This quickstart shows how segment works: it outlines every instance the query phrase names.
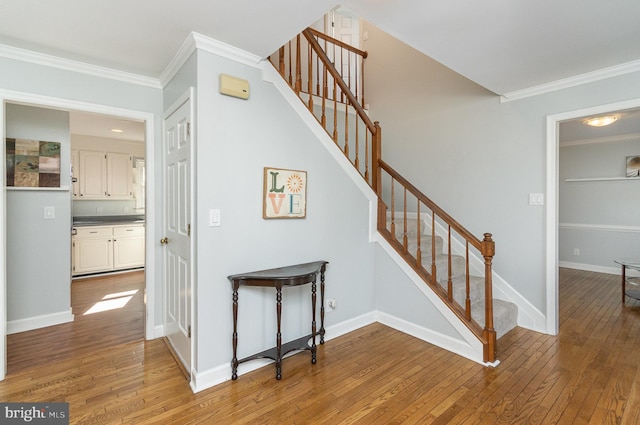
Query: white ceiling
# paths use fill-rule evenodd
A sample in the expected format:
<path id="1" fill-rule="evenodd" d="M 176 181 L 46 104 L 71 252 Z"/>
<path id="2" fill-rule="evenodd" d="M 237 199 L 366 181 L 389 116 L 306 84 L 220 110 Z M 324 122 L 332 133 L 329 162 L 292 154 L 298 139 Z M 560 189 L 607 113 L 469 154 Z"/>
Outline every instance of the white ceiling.
<path id="1" fill-rule="evenodd" d="M 340 3 L 387 32 L 488 89 L 500 95 L 625 64 L 636 70 L 640 68 L 640 0 L 564 0 L 560 1 L 488 0 L 481 1 L 457 0 L 344 0 Z M 95 0 L 2 0 L 0 4 L 0 44 L 31 50 L 155 78 L 159 77 L 190 32 L 194 31 L 263 57 L 268 56 L 287 40 L 318 19 L 337 3 L 332 0 L 283 0 L 271 1 L 239 0 L 155 0 L 151 2 L 124 0 L 99 1 Z"/>
<path id="2" fill-rule="evenodd" d="M 104 115 L 75 111 L 70 111 L 70 133 L 76 135 L 92 136 L 101 138 L 123 140 L 137 142 L 145 142 L 145 123 Z M 118 129 L 123 132 L 113 132 L 112 129 Z"/>
<path id="3" fill-rule="evenodd" d="M 602 115 L 614 115 L 618 116 L 618 120 L 609 126 L 601 127 L 591 127 L 584 124 L 585 119 L 593 116 L 584 117 L 560 123 L 558 137 L 561 145 L 566 145 L 575 143 L 594 142 L 612 142 L 626 140 L 640 140 L 640 109 L 628 109 L 630 110 L 614 111 L 610 114 L 599 114 Z"/>

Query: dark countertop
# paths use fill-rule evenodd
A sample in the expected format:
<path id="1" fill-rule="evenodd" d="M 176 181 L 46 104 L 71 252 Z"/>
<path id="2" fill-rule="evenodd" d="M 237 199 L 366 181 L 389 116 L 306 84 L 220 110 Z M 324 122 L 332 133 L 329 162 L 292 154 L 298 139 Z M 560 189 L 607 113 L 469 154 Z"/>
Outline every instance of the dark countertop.
<path id="1" fill-rule="evenodd" d="M 109 225 L 130 224 L 145 224 L 145 215 L 120 215 L 118 216 L 73 216 L 73 227 Z"/>

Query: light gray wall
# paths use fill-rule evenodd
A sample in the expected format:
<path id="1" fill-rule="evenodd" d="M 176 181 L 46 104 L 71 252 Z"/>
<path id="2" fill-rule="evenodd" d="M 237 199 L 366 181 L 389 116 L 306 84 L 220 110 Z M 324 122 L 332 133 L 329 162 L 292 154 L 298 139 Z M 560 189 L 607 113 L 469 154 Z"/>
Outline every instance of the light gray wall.
<path id="1" fill-rule="evenodd" d="M 0 58 L 0 90 L 10 98 L 13 91 L 22 94 L 30 94 L 75 102 L 81 107 L 83 103 L 105 106 L 153 114 L 154 118 L 154 140 L 148 142 L 160 145 L 161 137 L 162 89 L 155 88 L 53 68 L 6 58 Z M 155 318 L 156 325 L 162 325 L 162 295 L 161 250 L 157 251 L 155 261 L 158 268 L 155 272 L 156 313 Z M 151 229 L 147 226 L 147 231 L 160 234 L 162 224 L 161 185 L 158 179 L 155 192 L 156 205 L 149 206 L 155 210 L 156 217 L 155 228 Z M 161 150 L 155 149 L 156 157 L 147 159 L 160 165 Z M 5 173 L 4 162 L 0 167 L 0 172 Z M 0 211 L 0 222 L 5 219 Z M 13 248 L 7 243 L 7 252 Z"/>
<path id="2" fill-rule="evenodd" d="M 624 141 L 560 146 L 559 153 L 559 258 L 561 262 L 569 262 L 574 267 L 584 264 L 588 269 L 595 269 L 619 271 L 619 267 L 613 263 L 614 259 L 640 257 L 640 180 L 590 181 L 567 182 L 566 179 L 605 177 L 618 177 L 625 178 L 626 164 L 626 157 L 640 154 L 640 138 Z M 578 248 L 579 254 L 573 253 Z"/>
<path id="3" fill-rule="evenodd" d="M 68 112 L 8 104 L 6 108 L 6 136 L 10 138 L 57 142 L 61 143 L 61 187 L 67 190 L 8 190 L 6 199 L 7 257 L 7 320 L 11 321 L 32 318 L 45 315 L 70 313 L 71 252 L 70 219 L 71 199 L 69 166 L 70 152 L 69 117 Z M 55 207 L 55 219 L 44 219 L 44 207 Z"/>
<path id="4" fill-rule="evenodd" d="M 362 47 L 369 52 L 366 67 L 366 95 L 372 118 L 381 122 L 382 130 L 383 158 L 477 236 L 490 231 L 496 243 L 494 270 L 539 310 L 546 311 L 545 266 L 545 207 L 528 205 L 528 193 L 546 193 L 546 119 L 548 115 L 602 105 L 640 97 L 640 72 L 542 95 L 504 103 L 497 96 L 366 23 L 362 31 L 368 31 L 368 39 Z"/>
<path id="5" fill-rule="evenodd" d="M 197 288 L 197 370 L 201 372 L 228 363 L 231 359 L 232 313 L 231 287 L 227 275 L 318 260 L 327 260 L 327 297 L 335 297 L 339 307 L 326 315 L 327 327 L 374 310 L 374 246 L 368 242 L 368 201 L 271 84 L 263 81 L 259 70 L 203 52 L 198 52 L 197 65 L 197 193 Z M 263 171 L 265 166 L 302 170 L 308 172 L 307 215 L 305 219 L 266 220 L 262 217 Z M 275 296 L 273 291 L 242 288 L 240 295 L 239 351 L 241 356 L 274 346 L 275 330 Z M 309 332 L 310 324 L 299 317 L 309 317 L 309 287 L 284 291 L 283 340 L 290 340 Z M 249 80 L 251 96 L 246 101 L 218 94 L 218 82 L 220 72 Z M 213 207 L 221 210 L 222 227 L 208 227 L 208 211 Z"/>

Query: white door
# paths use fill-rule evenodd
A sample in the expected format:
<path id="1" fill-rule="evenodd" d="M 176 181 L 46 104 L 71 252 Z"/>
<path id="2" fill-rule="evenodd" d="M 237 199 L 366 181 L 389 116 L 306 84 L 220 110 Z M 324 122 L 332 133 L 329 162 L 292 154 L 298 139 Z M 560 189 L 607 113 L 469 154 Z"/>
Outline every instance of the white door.
<path id="1" fill-rule="evenodd" d="M 191 221 L 190 172 L 191 114 L 191 96 L 183 96 L 182 101 L 170 109 L 164 121 L 165 209 L 165 236 L 161 242 L 165 247 L 165 328 L 168 339 L 187 370 L 191 371 L 191 314 L 192 308 L 190 226 Z"/>
<path id="2" fill-rule="evenodd" d="M 360 48 L 360 19 L 350 11 L 340 6 L 328 12 L 326 18 L 327 34 L 336 39 L 356 48 Z M 356 84 L 361 85 L 361 60 L 360 56 L 353 54 L 349 54 L 346 50 L 328 51 L 329 56 L 334 62 L 335 67 L 349 85 L 354 95 L 356 91 Z M 358 94 L 360 94 L 360 88 L 358 88 Z"/>

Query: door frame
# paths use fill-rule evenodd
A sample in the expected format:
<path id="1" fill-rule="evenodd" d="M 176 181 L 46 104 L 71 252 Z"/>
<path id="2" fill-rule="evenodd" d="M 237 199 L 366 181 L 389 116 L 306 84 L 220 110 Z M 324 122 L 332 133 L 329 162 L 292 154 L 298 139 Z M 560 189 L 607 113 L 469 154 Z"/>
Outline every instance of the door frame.
<path id="1" fill-rule="evenodd" d="M 559 331 L 559 262 L 558 258 L 559 220 L 559 139 L 558 129 L 560 122 L 579 118 L 590 115 L 598 115 L 628 109 L 640 107 L 640 98 L 570 111 L 547 116 L 546 123 L 546 167 L 547 171 L 546 182 L 546 221 L 545 225 L 546 239 L 546 333 L 556 335 Z"/>
<path id="2" fill-rule="evenodd" d="M 146 295 L 145 310 L 145 339 L 155 339 L 155 289 L 154 285 L 156 265 L 154 250 L 148 247 L 154 247 L 153 241 L 156 240 L 155 185 L 153 177 L 155 172 L 154 161 L 155 156 L 154 131 L 155 126 L 153 113 L 114 107 L 103 105 L 14 91 L 0 90 L 0 132 L 3 142 L 6 136 L 6 104 L 17 104 L 69 111 L 74 110 L 115 116 L 127 119 L 145 122 L 145 136 L 146 180 L 147 184 L 146 188 L 145 229 L 145 242 L 147 248 L 145 254 L 145 289 Z M 0 381 L 6 377 L 7 356 L 6 335 L 7 330 L 6 265 L 6 170 L 5 149 L 1 149 L 0 169 L 2 185 L 0 199 L 0 270 Z"/>
<path id="3" fill-rule="evenodd" d="M 195 188 L 195 146 L 197 134 L 195 119 L 196 115 L 195 88 L 190 87 L 180 96 L 163 112 L 162 119 L 162 191 L 163 194 L 162 207 L 165 213 L 162 228 L 163 238 L 166 232 L 168 218 L 166 213 L 167 209 L 167 196 L 166 198 L 167 178 L 164 170 L 165 164 L 166 141 L 165 132 L 165 122 L 167 118 L 181 107 L 187 101 L 190 105 L 189 121 L 191 129 L 189 147 L 189 192 L 191 236 L 189 240 L 189 275 L 191 290 L 189 302 L 190 306 L 190 318 L 191 328 L 189 369 L 188 371 L 192 389 L 194 384 L 195 358 L 194 348 L 198 330 L 195 318 L 195 306 L 194 301 L 196 297 L 195 272 L 196 257 L 195 236 L 197 228 L 195 217 L 195 201 L 196 197 Z M 163 336 L 167 337 L 167 297 L 168 289 L 167 274 L 164 269 L 169 264 L 166 258 L 167 250 L 163 249 L 162 259 L 163 275 L 163 288 L 162 295 L 163 315 L 162 322 L 164 331 Z"/>

